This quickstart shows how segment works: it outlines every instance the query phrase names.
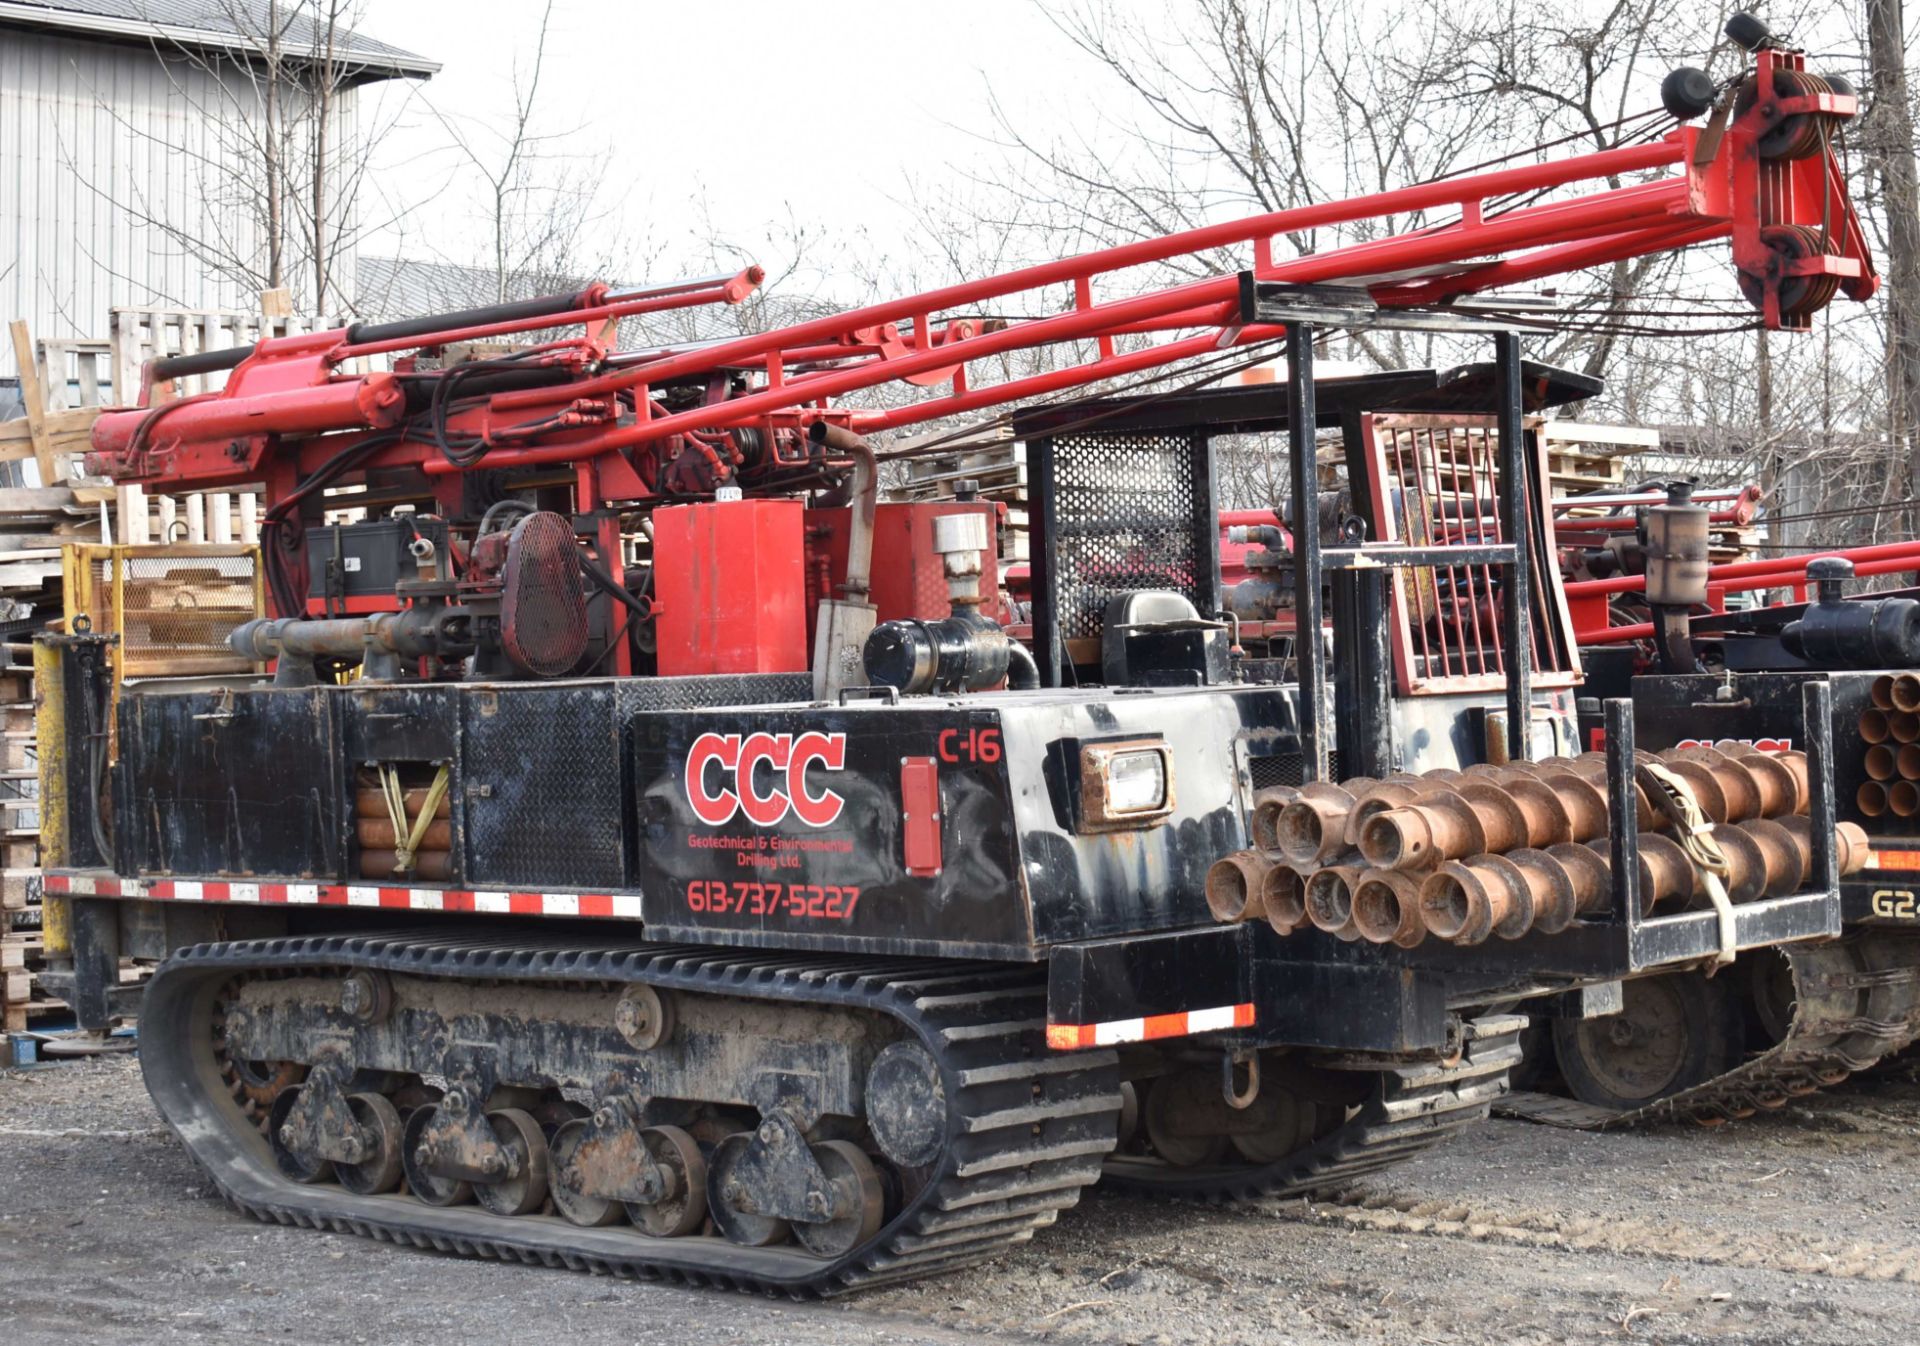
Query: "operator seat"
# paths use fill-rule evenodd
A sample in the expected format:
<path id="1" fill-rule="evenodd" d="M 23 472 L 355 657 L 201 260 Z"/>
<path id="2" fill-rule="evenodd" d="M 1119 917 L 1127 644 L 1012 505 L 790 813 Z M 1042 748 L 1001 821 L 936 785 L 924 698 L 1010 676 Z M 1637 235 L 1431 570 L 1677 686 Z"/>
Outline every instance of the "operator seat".
<path id="1" fill-rule="evenodd" d="M 1172 591 L 1148 590 L 1116 595 L 1105 605 L 1101 646 L 1102 679 L 1109 686 L 1194 686 L 1230 681 L 1229 647 L 1226 624 L 1202 617 L 1189 597 Z"/>

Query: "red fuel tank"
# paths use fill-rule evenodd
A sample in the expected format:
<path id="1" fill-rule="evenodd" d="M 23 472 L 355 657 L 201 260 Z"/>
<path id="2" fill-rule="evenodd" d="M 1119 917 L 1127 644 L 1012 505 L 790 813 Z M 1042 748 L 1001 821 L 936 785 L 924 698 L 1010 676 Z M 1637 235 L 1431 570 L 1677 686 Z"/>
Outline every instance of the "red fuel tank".
<path id="1" fill-rule="evenodd" d="M 803 504 L 793 500 L 744 500 L 664 507 L 654 511 L 653 566 L 659 673 L 666 676 L 807 671 L 808 666 Z"/>

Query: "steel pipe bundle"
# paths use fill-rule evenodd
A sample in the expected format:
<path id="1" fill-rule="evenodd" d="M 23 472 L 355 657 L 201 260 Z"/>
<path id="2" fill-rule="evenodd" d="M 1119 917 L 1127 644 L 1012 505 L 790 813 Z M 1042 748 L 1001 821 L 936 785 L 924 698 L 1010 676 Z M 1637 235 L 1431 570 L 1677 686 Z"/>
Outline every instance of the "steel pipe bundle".
<path id="1" fill-rule="evenodd" d="M 1221 922 L 1264 919 L 1281 935 L 1309 925 L 1340 938 L 1413 948 L 1429 935 L 1463 944 L 1565 931 L 1578 919 L 1607 911 L 1613 890 L 1605 755 L 1591 754 L 1524 763 L 1267 789 L 1257 795 L 1252 826 L 1254 847 L 1217 861 L 1206 879 L 1209 907 Z M 1638 755 L 1678 776 L 1703 814 L 1727 863 L 1726 888 L 1734 903 L 1788 895 L 1805 885 L 1813 868 L 1808 769 L 1802 752 L 1772 754 L 1730 742 Z M 1672 832 L 1667 816 L 1636 781 L 1639 882 L 1643 916 L 1661 905 L 1706 904 L 1706 879 Z M 1871 780 L 1882 810 L 1894 808 L 1893 791 L 1903 790 L 1900 805 L 1920 814 L 1920 745 L 1882 743 L 1890 788 Z M 1866 862 L 1866 834 L 1845 822 L 1837 832 L 1841 872 L 1855 872 Z M 1894 706 L 1898 679 L 1886 679 L 1888 738 L 1901 711 Z M 1920 677 L 1911 690 L 1920 706 Z"/>
<path id="2" fill-rule="evenodd" d="M 1867 779 L 1856 789 L 1855 806 L 1864 817 L 1880 817 L 1890 814 L 1902 818 L 1920 817 L 1920 674 L 1903 673 L 1879 675 L 1869 687 L 1870 706 L 1859 714 L 1857 725 L 1864 748 L 1862 764 Z"/>

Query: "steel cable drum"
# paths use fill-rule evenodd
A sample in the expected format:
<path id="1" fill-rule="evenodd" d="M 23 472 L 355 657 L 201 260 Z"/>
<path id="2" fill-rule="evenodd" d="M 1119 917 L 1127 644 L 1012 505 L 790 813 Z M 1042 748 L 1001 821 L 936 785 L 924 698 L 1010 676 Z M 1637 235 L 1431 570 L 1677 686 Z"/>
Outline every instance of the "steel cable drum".
<path id="1" fill-rule="evenodd" d="M 524 672 L 539 677 L 556 677 L 571 671 L 584 655 L 590 636 L 577 540 L 570 524 L 558 514 L 542 510 L 526 517 L 514 527 L 507 549 L 501 612 L 501 644 L 509 660 Z"/>

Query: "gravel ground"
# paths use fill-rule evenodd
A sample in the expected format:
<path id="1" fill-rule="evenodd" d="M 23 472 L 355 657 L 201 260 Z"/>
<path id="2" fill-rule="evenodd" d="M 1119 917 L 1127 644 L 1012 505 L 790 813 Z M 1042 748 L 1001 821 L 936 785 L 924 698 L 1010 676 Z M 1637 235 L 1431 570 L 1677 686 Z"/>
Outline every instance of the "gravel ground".
<path id="1" fill-rule="evenodd" d="M 816 1305 L 662 1287 L 403 1250 L 361 1239 L 256 1224 L 226 1208 L 154 1116 L 133 1061 L 125 1058 L 0 1073 L 0 1343 L 163 1342 L 233 1338 L 340 1343 L 543 1341 L 665 1343 L 978 1343 L 982 1338 L 1098 1343 L 1533 1342 L 1912 1343 L 1920 1316 L 1920 1087 L 1909 1077 L 1885 1076 L 1733 1128 L 1596 1136 L 1501 1120 L 1326 1202 L 1272 1202 L 1227 1211 L 1094 1194 L 1020 1252 L 964 1274 Z"/>

